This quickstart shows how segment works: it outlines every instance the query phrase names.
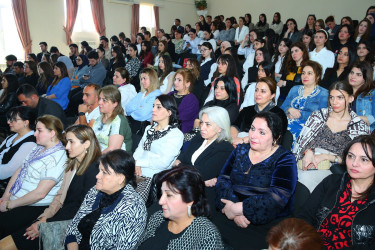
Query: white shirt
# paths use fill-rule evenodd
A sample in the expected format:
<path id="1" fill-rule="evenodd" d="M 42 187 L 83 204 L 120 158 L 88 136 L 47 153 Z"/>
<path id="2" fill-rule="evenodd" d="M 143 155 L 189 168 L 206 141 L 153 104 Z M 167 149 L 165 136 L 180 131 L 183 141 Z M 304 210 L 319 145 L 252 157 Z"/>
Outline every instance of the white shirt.
<path id="1" fill-rule="evenodd" d="M 164 79 L 162 83 L 161 84 L 160 88 L 159 88 L 160 90 L 163 94 L 168 94 L 171 91 L 175 90 L 174 89 L 173 84 L 173 79 L 172 75 L 173 77 L 175 73 L 174 71 L 171 71 Z M 170 78 L 171 78 L 172 82 L 172 86 L 169 92 L 167 93 L 167 91 L 167 90 Z M 159 82 L 161 78 L 160 76 L 159 80 Z"/>
<path id="2" fill-rule="evenodd" d="M 249 32 L 249 28 L 247 26 L 243 25 L 241 31 L 239 31 L 240 27 L 237 27 L 235 35 L 235 40 L 239 43 L 241 43 L 245 37 Z"/>
<path id="3" fill-rule="evenodd" d="M 159 139 L 152 141 L 150 151 L 144 150 L 144 143 L 146 140 L 147 131 L 152 127 L 148 125 L 139 144 L 133 155 L 133 156 L 136 161 L 136 165 L 141 167 L 142 172 L 142 176 L 148 177 L 152 178 L 154 174 L 158 173 L 164 170 L 171 168 L 174 162 L 178 156 L 183 143 L 184 136 L 182 132 L 177 128 L 172 129 L 165 135 Z M 166 129 L 170 126 L 168 126 L 164 129 Z"/>
<path id="4" fill-rule="evenodd" d="M 213 33 L 214 39 L 217 40 L 220 33 L 219 30 L 215 30 Z"/>
<path id="5" fill-rule="evenodd" d="M 126 85 L 119 87 L 118 90 L 120 91 L 121 95 L 121 104 L 124 110 L 125 117 L 127 115 L 125 110 L 126 106 L 132 98 L 134 98 L 137 94 L 135 87 L 131 84 L 126 84 Z"/>
<path id="6" fill-rule="evenodd" d="M 96 108 L 89 113 L 90 112 L 86 112 L 85 115 L 87 124 L 88 122 L 89 124 L 91 120 L 95 120 L 100 117 L 101 114 L 100 113 L 99 106 L 96 107 Z"/>
<path id="7" fill-rule="evenodd" d="M 213 51 L 214 53 L 216 50 L 216 45 L 217 47 L 216 42 L 214 39 L 209 39 L 211 40 L 206 41 L 208 40 L 201 40 L 200 43 L 201 46 L 204 42 L 208 42 L 212 45 Z M 199 53 L 200 54 L 201 54 L 200 50 Z"/>
<path id="8" fill-rule="evenodd" d="M 326 49 L 328 48 L 325 47 L 318 52 L 316 52 L 316 49 L 309 53 L 310 60 L 317 62 L 322 65 L 322 74 L 321 78 L 323 78 L 325 71 L 328 68 L 332 68 L 334 64 L 335 60 L 335 56 L 333 52 Z"/>
<path id="9" fill-rule="evenodd" d="M 197 37 L 193 40 L 188 40 L 185 42 L 184 49 L 186 48 L 187 43 L 190 43 L 191 53 L 194 54 L 198 54 L 198 46 L 201 40 Z"/>
<path id="10" fill-rule="evenodd" d="M 251 106 L 256 104 L 255 101 L 255 96 L 256 82 L 252 82 L 248 88 L 247 88 L 243 103 L 242 104 L 240 108 L 241 109 L 245 108 L 246 107 Z M 280 89 L 277 85 L 275 99 L 275 103 L 277 103 L 280 93 Z"/>

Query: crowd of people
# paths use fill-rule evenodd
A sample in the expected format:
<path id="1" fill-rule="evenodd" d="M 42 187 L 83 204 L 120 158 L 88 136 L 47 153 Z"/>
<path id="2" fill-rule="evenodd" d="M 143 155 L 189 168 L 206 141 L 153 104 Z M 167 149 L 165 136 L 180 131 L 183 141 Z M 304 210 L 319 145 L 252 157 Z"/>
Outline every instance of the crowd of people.
<path id="1" fill-rule="evenodd" d="M 93 50 L 86 41 L 69 45 L 69 56 L 62 55 L 57 47 L 40 42 L 41 53 L 29 53 L 25 62 L 18 61 L 14 54 L 6 57 L 7 67 L 1 75 L 0 110 L 0 134 L 4 136 L 0 148 L 0 249 L 162 249 L 362 249 L 375 248 L 374 219 L 375 179 L 375 86 L 374 82 L 375 6 L 370 6 L 361 21 L 345 16 L 338 25 L 332 15 L 322 20 L 310 14 L 301 30 L 292 17 L 283 22 L 277 11 L 269 24 L 264 13 L 254 25 L 250 13 L 239 17 L 201 16 L 195 24 L 182 26 L 177 18 L 169 33 L 160 28 L 154 36 L 143 26 L 134 43 L 122 32 L 117 36 L 99 38 L 100 46 Z"/>

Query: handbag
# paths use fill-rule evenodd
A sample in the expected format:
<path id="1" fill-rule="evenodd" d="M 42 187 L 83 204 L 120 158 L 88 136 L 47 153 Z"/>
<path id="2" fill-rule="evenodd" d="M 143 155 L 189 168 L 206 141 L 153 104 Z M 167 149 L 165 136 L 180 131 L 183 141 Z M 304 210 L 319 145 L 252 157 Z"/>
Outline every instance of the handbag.
<path id="1" fill-rule="evenodd" d="M 328 160 L 324 160 L 320 162 L 317 167 L 317 170 L 329 170 L 331 166 L 331 162 Z M 323 154 L 327 154 L 334 155 L 334 154 L 324 149 L 319 148 L 315 148 L 315 150 L 314 154 L 316 155 Z M 297 163 L 298 168 L 302 170 L 303 169 L 302 165 L 303 166 L 302 160 L 299 160 Z"/>
<path id="2" fill-rule="evenodd" d="M 66 235 L 66 231 L 72 220 L 71 218 L 71 220 L 57 221 L 51 222 L 41 223 L 38 225 L 39 235 L 39 249 L 45 249 L 64 250 L 64 244 Z"/>

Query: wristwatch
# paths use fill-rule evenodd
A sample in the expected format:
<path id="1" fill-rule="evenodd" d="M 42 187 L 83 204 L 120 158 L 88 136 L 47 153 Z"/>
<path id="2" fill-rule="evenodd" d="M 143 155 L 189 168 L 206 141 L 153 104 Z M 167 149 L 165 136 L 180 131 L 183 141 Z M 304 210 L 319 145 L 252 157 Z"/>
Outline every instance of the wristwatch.
<path id="1" fill-rule="evenodd" d="M 78 116 L 84 116 L 86 114 L 84 112 L 80 112 L 79 111 Z"/>

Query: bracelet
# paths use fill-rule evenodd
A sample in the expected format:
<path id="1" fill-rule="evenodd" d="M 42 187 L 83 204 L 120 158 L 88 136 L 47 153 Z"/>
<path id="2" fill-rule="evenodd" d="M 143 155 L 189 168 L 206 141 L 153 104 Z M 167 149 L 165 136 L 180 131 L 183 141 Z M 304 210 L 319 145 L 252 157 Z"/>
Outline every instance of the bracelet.
<path id="1" fill-rule="evenodd" d="M 7 201 L 6 204 L 6 210 L 8 211 L 12 210 L 9 208 L 9 205 L 10 201 Z"/>
<path id="2" fill-rule="evenodd" d="M 304 151 L 304 155 L 309 151 L 313 152 L 313 150 L 311 149 L 307 149 Z"/>

